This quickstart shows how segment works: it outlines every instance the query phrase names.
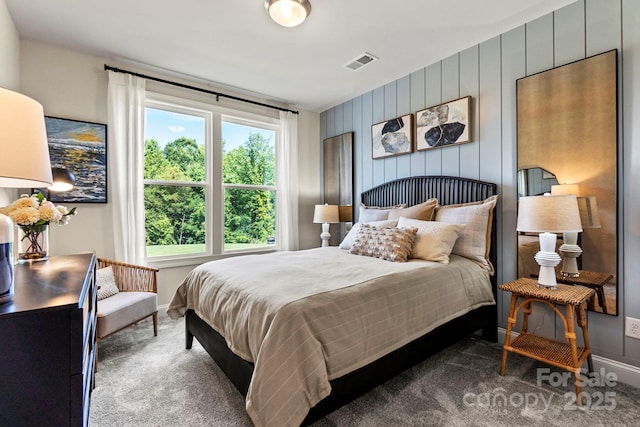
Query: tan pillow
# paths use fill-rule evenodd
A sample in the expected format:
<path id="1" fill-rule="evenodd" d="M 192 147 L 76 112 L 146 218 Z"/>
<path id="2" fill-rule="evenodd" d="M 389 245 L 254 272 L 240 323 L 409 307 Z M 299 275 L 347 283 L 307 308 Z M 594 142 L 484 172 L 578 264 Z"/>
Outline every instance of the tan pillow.
<path id="1" fill-rule="evenodd" d="M 413 227 L 409 228 L 379 228 L 371 226 L 368 224 L 362 224 L 351 248 L 350 253 L 358 255 L 368 256 L 396 262 L 406 262 L 411 251 L 417 232 L 417 228 Z"/>
<path id="2" fill-rule="evenodd" d="M 108 267 L 97 269 L 96 272 L 97 300 L 101 300 L 117 294 L 119 290 L 115 282 L 115 279 L 112 267 L 108 265 Z"/>
<path id="3" fill-rule="evenodd" d="M 466 226 L 463 224 L 454 224 L 432 221 L 425 221 L 401 217 L 398 221 L 398 227 L 414 227 L 418 230 L 411 253 L 409 258 L 439 262 L 445 264 L 449 264 L 449 256 L 456 241 L 462 231 Z"/>
<path id="4" fill-rule="evenodd" d="M 400 204 L 392 206 L 386 207 L 371 206 L 367 206 L 362 203 L 360 205 L 359 213 L 358 222 L 365 223 L 375 221 L 385 220 L 389 219 L 388 216 L 391 211 L 392 210 L 406 207 L 406 204 Z"/>
<path id="5" fill-rule="evenodd" d="M 347 250 L 351 249 L 351 248 L 359 230 L 362 223 L 359 222 L 354 224 L 343 240 L 339 246 L 342 249 Z M 368 224 L 375 227 L 383 228 L 396 227 L 398 220 L 395 219 L 391 220 L 376 221 L 370 222 Z"/>
<path id="6" fill-rule="evenodd" d="M 488 258 L 491 242 L 491 233 L 493 216 L 493 212 L 499 196 L 494 195 L 481 202 L 474 202 L 465 204 L 440 206 L 436 207 L 435 217 L 435 221 L 460 224 L 466 224 L 465 228 L 460 235 L 453 248 L 452 253 L 466 257 L 477 262 L 484 267 L 493 275 L 494 270 Z"/>
<path id="7" fill-rule="evenodd" d="M 438 200 L 434 198 L 432 198 L 420 204 L 405 208 L 394 209 L 389 212 L 388 219 L 393 219 L 402 217 L 428 221 L 432 220 L 433 216 Z"/>

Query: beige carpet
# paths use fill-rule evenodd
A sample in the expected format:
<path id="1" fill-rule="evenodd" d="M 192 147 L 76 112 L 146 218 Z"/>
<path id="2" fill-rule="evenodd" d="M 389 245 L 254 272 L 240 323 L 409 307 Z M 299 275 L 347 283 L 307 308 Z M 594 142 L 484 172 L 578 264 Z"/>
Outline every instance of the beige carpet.
<path id="1" fill-rule="evenodd" d="M 591 404 L 587 410 L 573 404 L 573 384 L 554 386 L 548 381 L 537 382 L 538 368 L 547 369 L 546 365 L 515 355 L 510 355 L 506 374 L 503 378 L 498 373 L 502 351 L 500 345 L 487 343 L 478 338 L 471 337 L 434 356 L 319 421 L 315 426 L 530 426 L 637 426 L 640 419 L 640 390 L 621 384 L 585 388 Z M 144 321 L 101 342 L 99 368 L 96 378 L 96 387 L 92 395 L 90 425 L 95 427 L 108 426 L 252 426 L 244 408 L 244 400 L 196 340 L 191 350 L 184 349 L 184 320 L 173 321 L 161 315 L 158 337 L 153 337 L 151 321 Z M 545 371 L 547 378 L 557 379 L 562 371 L 554 369 Z"/>

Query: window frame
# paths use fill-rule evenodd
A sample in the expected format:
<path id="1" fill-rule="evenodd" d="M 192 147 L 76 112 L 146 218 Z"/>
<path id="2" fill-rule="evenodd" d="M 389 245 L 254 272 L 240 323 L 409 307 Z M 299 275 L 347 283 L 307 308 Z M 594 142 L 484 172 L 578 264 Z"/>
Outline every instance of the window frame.
<path id="1" fill-rule="evenodd" d="M 279 211 L 277 202 L 275 208 L 276 219 L 275 224 L 276 244 L 250 249 L 224 249 L 224 200 L 226 188 L 247 188 L 246 184 L 224 184 L 222 173 L 222 123 L 226 122 L 274 131 L 275 169 L 275 182 L 273 186 L 258 186 L 250 185 L 251 189 L 274 191 L 277 199 L 279 193 L 278 184 L 278 145 L 282 134 L 279 118 L 243 111 L 177 96 L 163 94 L 146 90 L 145 108 L 154 108 L 179 113 L 205 117 L 205 182 L 150 180 L 143 179 L 143 185 L 155 185 L 203 187 L 205 194 L 205 252 L 186 254 L 146 257 L 147 263 L 152 266 L 160 268 L 185 266 L 199 264 L 212 260 L 231 256 L 255 253 L 273 252 L 280 249 Z M 142 140 L 146 141 L 146 134 Z"/>

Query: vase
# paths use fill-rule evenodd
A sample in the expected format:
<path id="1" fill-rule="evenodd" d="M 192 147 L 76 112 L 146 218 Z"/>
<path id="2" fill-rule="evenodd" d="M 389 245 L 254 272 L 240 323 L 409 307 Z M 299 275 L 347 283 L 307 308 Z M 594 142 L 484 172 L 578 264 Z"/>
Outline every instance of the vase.
<path id="1" fill-rule="evenodd" d="M 49 255 L 49 228 L 47 223 L 43 225 L 16 225 L 17 234 L 14 243 L 17 249 L 17 261 L 21 263 L 43 261 L 47 260 Z"/>

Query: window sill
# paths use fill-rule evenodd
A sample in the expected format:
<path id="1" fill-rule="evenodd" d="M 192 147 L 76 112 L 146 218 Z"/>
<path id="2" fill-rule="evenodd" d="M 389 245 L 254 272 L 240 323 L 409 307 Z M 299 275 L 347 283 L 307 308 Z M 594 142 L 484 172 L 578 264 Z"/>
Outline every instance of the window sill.
<path id="1" fill-rule="evenodd" d="M 147 258 L 147 264 L 152 267 L 161 269 L 168 268 L 191 266 L 196 266 L 211 261 L 245 255 L 252 255 L 270 253 L 276 252 L 279 248 L 273 247 L 251 250 L 247 251 L 240 250 L 232 251 L 227 251 L 222 254 L 210 255 L 193 255 L 195 256 L 169 258 L 163 257 L 162 259 L 156 258 Z"/>

